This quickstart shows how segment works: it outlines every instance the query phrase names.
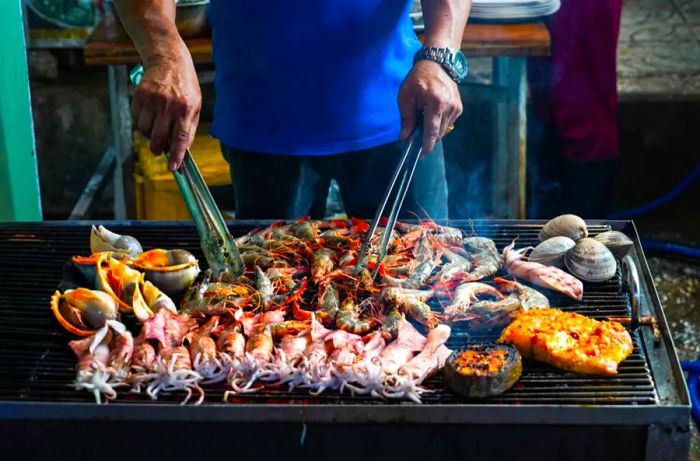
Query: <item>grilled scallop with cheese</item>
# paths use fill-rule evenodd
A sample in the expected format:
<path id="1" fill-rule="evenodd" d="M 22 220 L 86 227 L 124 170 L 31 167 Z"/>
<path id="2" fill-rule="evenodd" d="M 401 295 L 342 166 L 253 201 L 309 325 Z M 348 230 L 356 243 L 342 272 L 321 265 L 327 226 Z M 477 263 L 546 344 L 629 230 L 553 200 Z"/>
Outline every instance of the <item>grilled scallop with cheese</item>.
<path id="1" fill-rule="evenodd" d="M 499 341 L 513 344 L 524 357 L 538 360 L 562 369 L 585 374 L 602 375 L 616 375 L 618 365 L 630 355 L 633 349 L 633 344 L 629 333 L 620 323 L 611 321 L 600 321 L 572 312 L 567 312 L 554 308 L 539 308 L 523 312 L 508 326 L 503 330 Z"/>

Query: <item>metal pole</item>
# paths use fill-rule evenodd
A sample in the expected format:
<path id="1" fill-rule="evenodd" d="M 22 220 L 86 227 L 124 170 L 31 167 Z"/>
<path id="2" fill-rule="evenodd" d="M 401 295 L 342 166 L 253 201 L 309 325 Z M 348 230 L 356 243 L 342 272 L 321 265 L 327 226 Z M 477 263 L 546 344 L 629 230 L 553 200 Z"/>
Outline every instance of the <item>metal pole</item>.
<path id="1" fill-rule="evenodd" d="M 0 220 L 23 221 L 37 221 L 42 219 L 36 152 L 34 140 L 24 29 L 22 0 L 8 0 L 0 15 L 0 92 Z"/>

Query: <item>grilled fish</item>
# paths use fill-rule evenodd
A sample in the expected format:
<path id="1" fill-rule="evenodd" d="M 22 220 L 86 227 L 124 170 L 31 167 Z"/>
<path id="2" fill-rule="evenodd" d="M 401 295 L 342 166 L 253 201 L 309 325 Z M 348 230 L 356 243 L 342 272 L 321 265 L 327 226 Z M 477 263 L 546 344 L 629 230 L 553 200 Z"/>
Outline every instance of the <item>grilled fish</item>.
<path id="1" fill-rule="evenodd" d="M 553 308 L 540 308 L 521 312 L 518 316 L 501 334 L 500 341 L 514 344 L 524 357 L 533 358 L 563 369 L 585 374 L 606 375 L 613 375 L 617 373 L 618 364 L 628 357 L 633 349 L 632 339 L 627 331 L 620 323 L 611 321 L 600 321 L 575 313 Z"/>

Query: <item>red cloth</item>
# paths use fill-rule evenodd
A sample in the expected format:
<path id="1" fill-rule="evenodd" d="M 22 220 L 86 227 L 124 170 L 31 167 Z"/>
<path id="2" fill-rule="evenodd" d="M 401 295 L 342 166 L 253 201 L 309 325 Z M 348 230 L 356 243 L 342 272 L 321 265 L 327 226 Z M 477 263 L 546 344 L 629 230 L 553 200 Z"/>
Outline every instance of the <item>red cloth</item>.
<path id="1" fill-rule="evenodd" d="M 530 94 L 536 111 L 546 125 L 552 126 L 560 133 L 564 156 L 572 159 L 583 160 L 613 159 L 618 156 L 616 53 L 620 24 L 622 0 L 563 0 L 561 8 L 551 19 L 549 26 L 552 44 L 550 57 L 531 59 L 529 65 Z"/>

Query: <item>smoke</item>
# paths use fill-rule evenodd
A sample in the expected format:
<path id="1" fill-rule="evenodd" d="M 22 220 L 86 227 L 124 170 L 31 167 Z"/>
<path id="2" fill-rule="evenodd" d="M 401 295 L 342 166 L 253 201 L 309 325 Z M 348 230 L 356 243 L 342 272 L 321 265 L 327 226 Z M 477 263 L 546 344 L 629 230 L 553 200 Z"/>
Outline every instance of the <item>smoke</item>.
<path id="1" fill-rule="evenodd" d="M 470 168 L 448 168 L 449 215 L 451 219 L 482 219 L 488 217 L 491 206 L 490 193 L 491 189 L 488 178 L 486 165 L 482 164 L 478 164 Z"/>

